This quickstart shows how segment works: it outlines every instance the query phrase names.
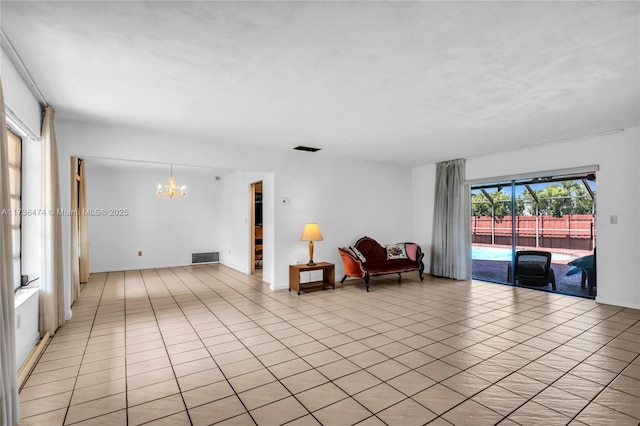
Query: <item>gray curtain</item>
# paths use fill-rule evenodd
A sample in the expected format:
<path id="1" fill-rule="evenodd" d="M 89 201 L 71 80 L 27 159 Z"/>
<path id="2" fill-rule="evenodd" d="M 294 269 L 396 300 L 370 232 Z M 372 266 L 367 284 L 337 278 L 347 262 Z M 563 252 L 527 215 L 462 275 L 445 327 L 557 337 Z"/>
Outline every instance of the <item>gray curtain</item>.
<path id="1" fill-rule="evenodd" d="M 437 163 L 433 229 L 433 236 L 431 256 L 431 275 L 462 280 L 470 279 L 470 221 L 468 191 L 465 185 L 465 159 Z"/>
<path id="2" fill-rule="evenodd" d="M 13 271 L 11 221 L 11 215 L 3 215 L 1 219 L 0 234 L 0 368 L 0 422 L 3 426 L 16 425 L 19 420 L 19 409 L 15 336 L 14 281 Z M 9 175 L 5 110 L 1 82 L 0 84 L 0 210 L 11 209 L 9 194 Z"/>

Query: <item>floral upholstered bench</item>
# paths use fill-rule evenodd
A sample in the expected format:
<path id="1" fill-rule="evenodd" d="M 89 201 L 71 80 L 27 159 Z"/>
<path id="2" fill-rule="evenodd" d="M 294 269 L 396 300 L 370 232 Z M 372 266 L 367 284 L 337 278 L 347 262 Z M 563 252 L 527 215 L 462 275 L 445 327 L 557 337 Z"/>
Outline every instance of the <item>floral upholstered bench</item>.
<path id="1" fill-rule="evenodd" d="M 364 278 L 367 292 L 369 291 L 369 278 L 373 276 L 398 273 L 400 281 L 402 272 L 418 271 L 420 281 L 422 281 L 424 268 L 423 260 L 424 254 L 418 244 L 407 242 L 382 246 L 375 240 L 366 236 L 359 239 L 353 246 L 338 248 L 343 263 L 345 274 L 341 281 L 343 284 L 347 277 Z"/>

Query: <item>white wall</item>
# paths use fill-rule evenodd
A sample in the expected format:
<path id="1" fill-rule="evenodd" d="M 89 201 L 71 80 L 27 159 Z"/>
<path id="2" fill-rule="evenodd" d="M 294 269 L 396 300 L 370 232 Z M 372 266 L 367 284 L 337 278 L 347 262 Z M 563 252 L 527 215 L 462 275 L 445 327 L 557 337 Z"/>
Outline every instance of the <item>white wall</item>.
<path id="1" fill-rule="evenodd" d="M 336 263 L 336 275 L 339 280 L 344 272 L 336 247 L 353 244 L 360 236 L 369 235 L 384 243 L 410 240 L 412 236 L 412 204 L 411 171 L 403 167 L 336 158 L 324 151 L 314 154 L 289 150 L 274 150 L 211 142 L 136 130 L 58 121 L 56 127 L 59 149 L 62 183 L 69 179 L 68 158 L 73 155 L 86 158 L 97 157 L 233 169 L 238 173 L 222 179 L 223 185 L 222 194 L 223 204 L 231 206 L 230 210 L 222 211 L 221 245 L 220 250 L 223 263 L 243 271 L 248 270 L 250 254 L 249 225 L 243 221 L 249 217 L 249 184 L 260 177 L 264 178 L 263 196 L 265 249 L 263 277 L 274 288 L 288 288 L 288 265 L 297 261 L 308 261 L 308 244 L 298 240 L 305 222 L 318 221 L 324 235 L 324 241 L 316 243 L 314 259 Z M 63 226 L 65 265 L 69 264 L 69 219 L 63 218 Z M 67 187 L 62 184 L 62 206 L 69 206 L 70 198 Z M 289 204 L 280 203 L 281 198 L 288 198 Z M 235 198 L 233 188 L 239 188 Z M 176 146 L 177 138 L 182 142 Z"/>
<path id="2" fill-rule="evenodd" d="M 216 181 L 214 173 L 203 169 L 195 170 L 186 168 L 174 167 L 174 175 L 178 184 L 187 186 L 187 197 L 177 200 L 162 199 L 156 196 L 155 191 L 158 183 L 165 184 L 170 172 L 169 167 L 141 165 L 129 162 L 113 162 L 110 167 L 90 158 L 85 160 L 86 167 L 88 210 L 105 209 L 108 216 L 89 215 L 90 272 L 99 272 L 185 265 L 191 264 L 191 253 L 220 251 L 220 210 L 224 208 L 221 204 L 220 181 Z M 138 251 L 142 251 L 142 256 L 138 256 Z"/>
<path id="3" fill-rule="evenodd" d="M 432 238 L 433 230 L 433 205 L 435 194 L 435 180 L 436 168 L 435 164 L 417 167 L 412 170 L 413 210 L 413 241 L 420 245 L 424 253 L 423 264 L 424 262 L 426 272 L 430 272 Z"/>
<path id="4" fill-rule="evenodd" d="M 640 308 L 640 282 L 638 278 L 640 270 L 640 232 L 638 211 L 640 206 L 640 133 L 637 127 L 618 133 L 497 153 L 466 159 L 466 180 L 471 181 L 481 179 L 518 175 L 593 165 L 598 165 L 597 182 L 597 197 L 598 295 L 596 300 L 601 303 L 636 308 Z M 418 201 L 428 222 L 416 227 L 419 239 L 424 235 L 431 239 L 430 229 L 432 225 L 433 195 Z M 414 188 L 433 186 L 435 175 L 433 165 L 414 169 Z M 613 225 L 609 223 L 610 214 L 618 216 L 618 224 Z"/>
<path id="5" fill-rule="evenodd" d="M 27 85 L 20 76 L 17 70 L 3 49 L 1 49 L 0 62 L 0 69 L 2 80 L 3 94 L 5 99 L 5 103 L 20 120 L 25 125 L 37 136 L 41 135 L 42 113 L 42 109 L 38 101 L 34 96 Z"/>

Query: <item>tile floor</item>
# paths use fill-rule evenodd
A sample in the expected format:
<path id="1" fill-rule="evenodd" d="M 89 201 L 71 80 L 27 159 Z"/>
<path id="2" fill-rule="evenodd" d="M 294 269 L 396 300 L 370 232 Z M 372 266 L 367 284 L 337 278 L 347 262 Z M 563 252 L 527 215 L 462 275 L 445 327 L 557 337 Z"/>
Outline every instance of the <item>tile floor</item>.
<path id="1" fill-rule="evenodd" d="M 58 331 L 20 393 L 22 425 L 206 425 L 213 424 L 236 425 L 425 425 L 638 425 L 640 417 L 640 311 L 597 304 L 591 300 L 481 282 L 460 282 L 428 278 L 422 283 L 408 273 L 399 286 L 394 277 L 372 279 L 372 292 L 366 293 L 360 280 L 335 289 L 298 294 L 284 290 L 273 292 L 255 276 L 247 276 L 218 264 L 192 267 L 94 274 L 73 307 L 73 318 Z"/>

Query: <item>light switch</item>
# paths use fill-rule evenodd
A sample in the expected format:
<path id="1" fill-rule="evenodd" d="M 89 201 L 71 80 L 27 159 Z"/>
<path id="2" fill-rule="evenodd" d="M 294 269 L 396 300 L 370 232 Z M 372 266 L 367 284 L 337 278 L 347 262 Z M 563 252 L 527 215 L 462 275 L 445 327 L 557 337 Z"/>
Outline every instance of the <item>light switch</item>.
<path id="1" fill-rule="evenodd" d="M 610 224 L 617 224 L 617 215 L 610 215 Z"/>

